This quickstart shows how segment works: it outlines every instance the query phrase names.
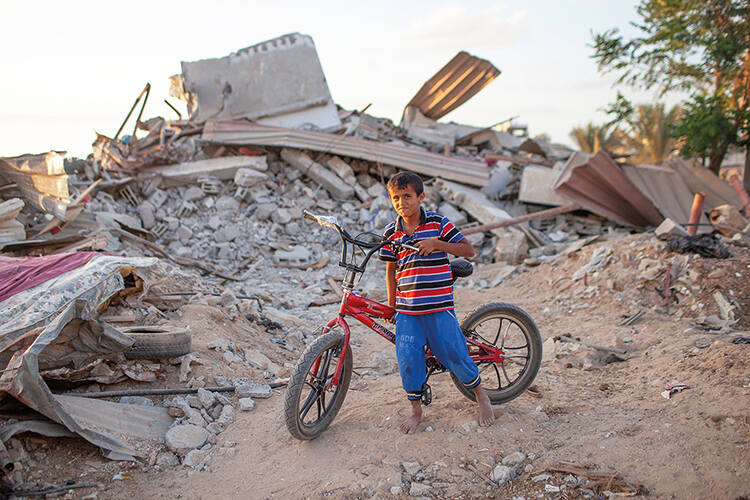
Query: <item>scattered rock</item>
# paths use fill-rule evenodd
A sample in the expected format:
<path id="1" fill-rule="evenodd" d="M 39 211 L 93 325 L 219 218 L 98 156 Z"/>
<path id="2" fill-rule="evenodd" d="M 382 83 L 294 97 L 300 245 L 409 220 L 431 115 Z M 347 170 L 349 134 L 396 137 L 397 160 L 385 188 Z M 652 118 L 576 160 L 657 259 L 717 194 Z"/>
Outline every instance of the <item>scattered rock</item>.
<path id="1" fill-rule="evenodd" d="M 509 455 L 508 455 L 502 459 L 502 464 L 512 466 L 518 465 L 526 459 L 526 455 L 520 452 L 515 452 Z"/>
<path id="2" fill-rule="evenodd" d="M 194 449 L 186 454 L 182 464 L 194 468 L 201 468 L 209 462 L 210 460 L 209 450 L 202 450 Z"/>
<path id="3" fill-rule="evenodd" d="M 421 470 L 421 466 L 419 462 L 406 462 L 406 461 L 401 463 L 402 467 L 403 467 L 407 474 L 412 475 L 412 476 L 416 474 Z"/>
<path id="4" fill-rule="evenodd" d="M 511 467 L 504 465 L 497 465 L 492 471 L 490 475 L 490 479 L 495 482 L 499 484 L 513 480 L 517 476 L 515 469 Z"/>
<path id="5" fill-rule="evenodd" d="M 431 486 L 422 483 L 412 482 L 409 492 L 409 496 L 423 496 L 427 494 L 432 489 Z"/>
<path id="6" fill-rule="evenodd" d="M 167 448 L 174 453 L 182 454 L 204 445 L 208 437 L 208 432 L 201 427 L 191 424 L 175 425 L 168 430 L 165 437 Z"/>
<path id="7" fill-rule="evenodd" d="M 272 397 L 272 390 L 268 384 L 260 384 L 251 383 L 247 384 L 236 386 L 235 393 L 239 398 L 245 398 L 266 399 Z"/>
<path id="8" fill-rule="evenodd" d="M 197 397 L 202 407 L 206 409 L 209 409 L 215 404 L 216 400 L 214 393 L 202 388 L 198 389 Z"/>
<path id="9" fill-rule="evenodd" d="M 156 465 L 164 467 L 173 467 L 179 465 L 179 459 L 174 453 L 170 452 L 162 452 L 157 455 L 156 460 Z"/>
<path id="10" fill-rule="evenodd" d="M 240 398 L 239 401 L 239 407 L 241 411 L 249 411 L 253 409 L 254 407 L 254 401 L 250 398 Z"/>

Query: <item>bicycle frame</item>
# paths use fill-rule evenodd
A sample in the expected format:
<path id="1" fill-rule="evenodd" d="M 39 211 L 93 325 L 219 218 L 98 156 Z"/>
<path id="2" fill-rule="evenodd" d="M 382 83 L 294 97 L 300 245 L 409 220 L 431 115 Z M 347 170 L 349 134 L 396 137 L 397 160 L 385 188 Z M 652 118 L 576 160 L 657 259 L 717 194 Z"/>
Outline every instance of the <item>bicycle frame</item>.
<path id="1" fill-rule="evenodd" d="M 341 327 L 344 332 L 344 342 L 339 363 L 328 387 L 332 388 L 338 385 L 339 378 L 343 368 L 345 356 L 349 355 L 350 328 L 345 318 L 349 316 L 357 320 L 377 333 L 391 343 L 395 345 L 395 334 L 387 328 L 375 321 L 372 316 L 382 319 L 389 319 L 395 314 L 395 309 L 370 299 L 358 295 L 349 289 L 345 289 L 338 315 L 326 324 L 321 334 L 326 334 L 335 326 Z M 505 353 L 499 348 L 487 345 L 474 339 L 467 337 L 467 341 L 470 345 L 469 354 L 474 362 L 491 362 L 502 363 L 505 359 Z M 439 362 L 428 349 L 425 361 L 434 360 L 436 369 L 443 370 Z M 311 370 L 312 374 L 316 376 L 321 359 L 317 359 Z"/>
<path id="2" fill-rule="evenodd" d="M 342 246 L 339 265 L 347 270 L 342 285 L 343 294 L 337 317 L 327 323 L 320 334 L 326 334 L 335 326 L 342 327 L 345 337 L 338 365 L 328 387 L 329 389 L 338 385 L 345 358 L 349 354 L 350 328 L 344 317 L 351 316 L 395 345 L 395 334 L 387 328 L 375 321 L 373 317 L 386 320 L 392 318 L 396 310 L 388 306 L 354 293 L 354 285 L 357 274 L 364 274 L 367 264 L 376 251 L 386 244 L 397 244 L 412 250 L 419 250 L 406 244 L 385 241 L 375 244 L 364 243 L 353 238 L 336 223 L 335 219 L 317 216 L 305 211 L 304 217 L 321 225 L 330 227 L 337 231 Z M 484 362 L 504 363 L 506 354 L 496 346 L 487 345 L 467 336 L 470 356 L 475 363 Z M 436 370 L 445 370 L 428 348 L 425 361 L 432 366 L 428 374 Z M 359 266 L 354 261 L 354 246 L 370 249 Z M 317 376 L 320 363 L 319 357 L 311 368 L 311 376 Z M 348 248 L 352 248 L 352 262 L 348 258 Z"/>

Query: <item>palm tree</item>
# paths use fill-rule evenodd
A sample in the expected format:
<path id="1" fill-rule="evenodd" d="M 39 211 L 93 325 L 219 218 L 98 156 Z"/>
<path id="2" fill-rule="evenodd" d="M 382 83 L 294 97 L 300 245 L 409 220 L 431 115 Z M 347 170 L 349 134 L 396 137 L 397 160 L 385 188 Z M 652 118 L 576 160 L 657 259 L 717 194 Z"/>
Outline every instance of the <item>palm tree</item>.
<path id="1" fill-rule="evenodd" d="M 570 136 L 575 142 L 581 151 L 591 153 L 595 153 L 602 149 L 612 152 L 619 149 L 623 146 L 624 135 L 619 129 L 604 125 L 600 126 L 590 122 L 583 127 L 576 127 L 570 132 Z"/>
<path id="2" fill-rule="evenodd" d="M 666 113 L 663 103 L 656 104 L 640 104 L 636 107 L 635 114 L 628 119 L 629 131 L 627 142 L 637 152 L 631 159 L 634 163 L 660 163 L 667 159 L 676 149 L 676 141 L 670 134 L 670 130 L 679 118 L 680 109 L 676 106 Z"/>

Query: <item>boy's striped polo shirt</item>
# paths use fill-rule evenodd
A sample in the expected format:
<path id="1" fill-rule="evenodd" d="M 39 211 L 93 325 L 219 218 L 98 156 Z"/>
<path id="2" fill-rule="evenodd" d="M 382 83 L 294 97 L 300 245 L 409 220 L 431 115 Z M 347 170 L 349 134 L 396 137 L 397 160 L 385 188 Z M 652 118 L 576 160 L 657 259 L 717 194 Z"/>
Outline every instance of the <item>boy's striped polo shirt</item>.
<path id="1" fill-rule="evenodd" d="M 397 286 L 396 297 L 396 309 L 398 313 L 415 314 L 423 314 L 454 309 L 452 278 L 447 252 L 434 252 L 427 256 L 423 256 L 414 251 L 401 249 L 396 256 L 394 247 L 386 245 L 379 252 L 379 260 L 397 262 L 396 277 Z M 411 236 L 407 236 L 404 230 L 404 222 L 400 216 L 385 228 L 384 239 L 413 243 L 423 239 L 438 238 L 444 242 L 455 243 L 461 241 L 464 237 L 448 218 L 438 213 L 426 211 L 421 207 L 420 224 Z"/>

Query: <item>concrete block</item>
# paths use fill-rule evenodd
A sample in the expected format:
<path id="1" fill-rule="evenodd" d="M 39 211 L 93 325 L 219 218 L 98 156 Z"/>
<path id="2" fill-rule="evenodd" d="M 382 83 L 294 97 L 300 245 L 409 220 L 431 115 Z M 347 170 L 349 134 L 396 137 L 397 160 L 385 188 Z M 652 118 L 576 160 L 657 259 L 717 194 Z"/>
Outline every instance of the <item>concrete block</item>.
<path id="1" fill-rule="evenodd" d="M 200 178 L 209 176 L 221 180 L 233 180 L 238 169 L 245 168 L 263 172 L 268 169 L 266 156 L 230 156 L 182 163 L 174 165 L 152 167 L 143 170 L 161 175 L 163 179 L 163 186 L 170 187 L 197 183 Z"/>
<path id="2" fill-rule="evenodd" d="M 668 218 L 666 218 L 654 231 L 655 235 L 660 239 L 669 239 L 672 237 L 687 236 L 688 234 L 686 230 L 679 224 Z"/>
<path id="3" fill-rule="evenodd" d="M 354 193 L 353 187 L 347 184 L 332 171 L 315 162 L 308 156 L 300 151 L 284 148 L 281 153 L 282 159 L 295 168 L 315 181 L 321 184 L 330 194 L 333 197 L 340 200 L 346 200 L 352 197 Z"/>
<path id="4" fill-rule="evenodd" d="M 554 191 L 553 186 L 561 171 L 547 167 L 536 165 L 529 165 L 524 168 L 520 186 L 519 196 L 519 200 L 527 203 L 531 203 L 554 206 L 562 206 L 570 203 L 569 200 Z"/>
<path id="5" fill-rule="evenodd" d="M 352 168 L 342 159 L 336 156 L 332 156 L 326 160 L 326 165 L 338 175 L 345 182 L 350 185 L 354 185 L 356 182 L 356 176 Z"/>

